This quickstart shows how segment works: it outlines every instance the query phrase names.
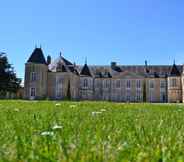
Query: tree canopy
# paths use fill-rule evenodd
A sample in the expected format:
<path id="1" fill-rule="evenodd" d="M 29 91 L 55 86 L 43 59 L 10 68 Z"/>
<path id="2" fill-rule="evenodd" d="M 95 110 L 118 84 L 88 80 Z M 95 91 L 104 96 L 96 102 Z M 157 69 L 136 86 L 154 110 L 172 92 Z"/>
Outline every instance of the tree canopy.
<path id="1" fill-rule="evenodd" d="M 9 62 L 7 57 L 6 53 L 0 53 L 0 96 L 3 95 L 5 95 L 7 91 L 8 92 L 16 93 L 17 91 L 20 87 L 21 79 L 17 78 L 16 74 L 13 67 L 12 66 Z"/>

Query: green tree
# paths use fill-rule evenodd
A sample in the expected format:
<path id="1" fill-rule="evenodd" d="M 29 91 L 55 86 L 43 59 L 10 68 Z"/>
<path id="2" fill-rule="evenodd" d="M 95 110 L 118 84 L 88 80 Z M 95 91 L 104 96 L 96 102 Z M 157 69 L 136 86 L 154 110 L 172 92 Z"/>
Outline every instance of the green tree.
<path id="1" fill-rule="evenodd" d="M 9 62 L 7 57 L 6 53 L 0 53 L 0 96 L 5 96 L 7 92 L 14 93 L 18 92 L 17 91 L 20 87 L 21 79 L 17 78 L 16 74 L 13 67 L 12 66 Z"/>

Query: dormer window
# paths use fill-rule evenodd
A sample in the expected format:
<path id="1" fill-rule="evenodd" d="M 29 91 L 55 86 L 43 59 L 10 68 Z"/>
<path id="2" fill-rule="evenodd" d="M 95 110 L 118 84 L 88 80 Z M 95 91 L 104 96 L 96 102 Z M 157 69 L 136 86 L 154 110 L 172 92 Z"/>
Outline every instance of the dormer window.
<path id="1" fill-rule="evenodd" d="M 37 73 L 36 72 L 32 72 L 31 75 L 31 81 L 36 81 L 37 79 Z"/>

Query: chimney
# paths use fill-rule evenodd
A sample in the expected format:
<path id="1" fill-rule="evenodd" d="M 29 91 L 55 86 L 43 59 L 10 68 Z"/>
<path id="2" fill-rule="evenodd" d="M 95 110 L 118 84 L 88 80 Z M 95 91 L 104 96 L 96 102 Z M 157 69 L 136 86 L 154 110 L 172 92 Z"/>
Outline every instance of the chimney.
<path id="1" fill-rule="evenodd" d="M 115 62 L 111 62 L 111 67 L 113 68 L 117 66 L 117 63 Z"/>
<path id="2" fill-rule="evenodd" d="M 149 73 L 148 64 L 146 59 L 145 61 L 145 72 L 148 73 Z"/>
<path id="3" fill-rule="evenodd" d="M 51 55 L 47 56 L 47 65 L 51 64 L 51 56 L 49 56 Z"/>
<path id="4" fill-rule="evenodd" d="M 148 63 L 147 65 L 147 60 L 145 60 L 145 67 L 147 67 Z"/>

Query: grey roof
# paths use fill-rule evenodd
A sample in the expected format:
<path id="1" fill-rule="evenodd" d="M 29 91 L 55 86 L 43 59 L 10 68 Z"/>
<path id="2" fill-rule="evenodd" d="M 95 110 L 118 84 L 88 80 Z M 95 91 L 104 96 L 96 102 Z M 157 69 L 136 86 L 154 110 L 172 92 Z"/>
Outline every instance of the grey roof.
<path id="1" fill-rule="evenodd" d="M 155 77 L 153 78 L 161 77 L 165 77 L 170 75 L 172 71 L 173 65 L 148 65 L 146 70 L 146 68 L 145 65 L 121 65 L 117 66 L 121 69 L 121 73 L 122 72 L 126 71 L 136 73 L 143 75 L 145 75 L 147 77 Z M 103 77 L 103 74 L 107 72 L 108 72 L 113 76 L 115 74 L 120 73 L 114 69 L 110 68 L 112 67 L 107 65 L 101 66 L 102 65 L 96 66 L 88 65 L 89 68 L 91 72 L 94 77 Z M 182 65 L 176 65 L 178 72 L 177 74 L 180 75 L 182 71 Z M 81 70 L 81 66 L 79 66 L 79 71 Z"/>
<path id="2" fill-rule="evenodd" d="M 176 75 L 181 75 L 183 67 L 182 65 L 146 65 L 148 66 L 142 65 L 117 65 L 114 67 L 113 67 L 109 65 L 90 65 L 82 66 L 80 65 L 76 66 L 64 58 L 63 57 L 59 57 L 59 58 L 49 65 L 49 70 L 53 72 L 55 72 L 57 67 L 58 62 L 60 62 L 66 66 L 69 71 L 77 74 L 86 75 L 98 78 L 103 78 L 112 77 L 117 74 L 126 71 L 143 75 L 146 77 L 152 77 L 154 78 L 171 76 Z"/>
<path id="3" fill-rule="evenodd" d="M 41 48 L 35 48 L 33 52 L 27 62 L 30 63 L 47 64 L 42 50 Z"/>
<path id="4" fill-rule="evenodd" d="M 53 61 L 49 66 L 49 70 L 53 72 L 56 72 L 57 70 L 57 68 L 60 64 L 65 66 L 65 68 L 69 67 L 73 67 L 74 65 L 69 61 L 62 56 L 58 57 L 55 61 L 54 59 L 54 63 Z"/>

